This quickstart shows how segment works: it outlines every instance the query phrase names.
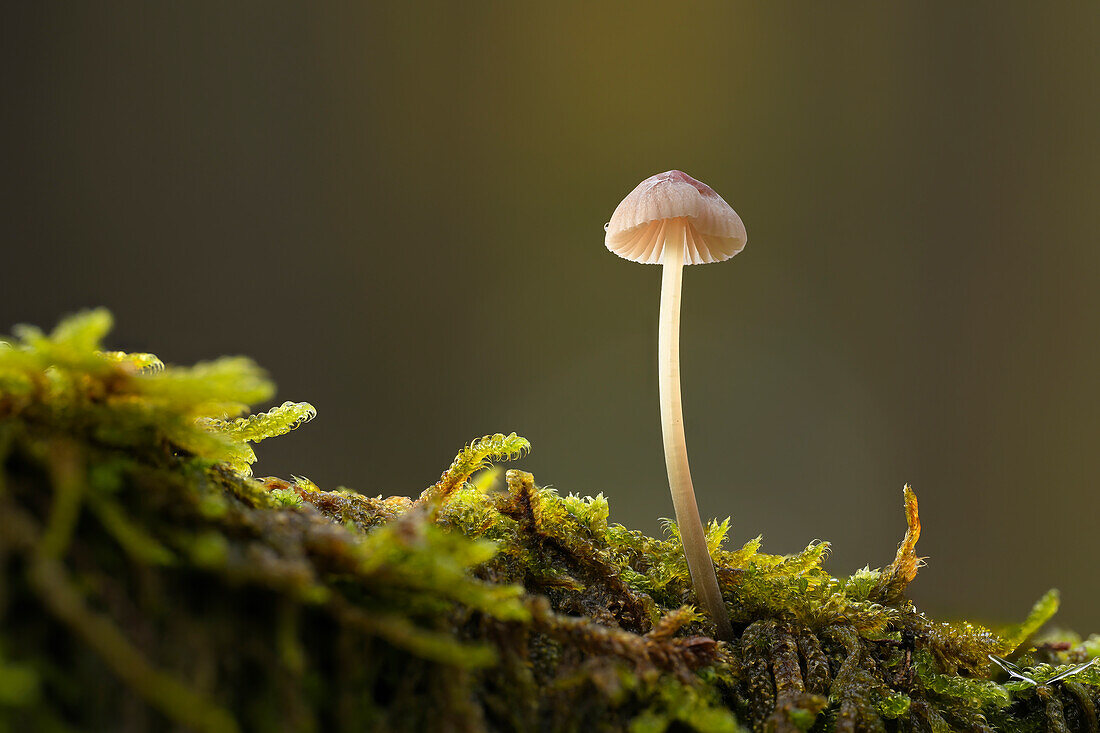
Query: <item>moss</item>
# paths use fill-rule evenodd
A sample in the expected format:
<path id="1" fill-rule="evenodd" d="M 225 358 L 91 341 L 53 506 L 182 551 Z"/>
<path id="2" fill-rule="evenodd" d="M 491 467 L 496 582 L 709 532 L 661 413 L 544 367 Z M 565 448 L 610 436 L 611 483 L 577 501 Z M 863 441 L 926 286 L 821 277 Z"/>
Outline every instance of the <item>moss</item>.
<path id="1" fill-rule="evenodd" d="M 315 415 L 308 403 L 290 403 L 247 417 L 247 407 L 274 395 L 270 380 L 247 358 L 226 359 L 190 367 L 165 366 L 154 356 L 101 350 L 112 319 L 104 310 L 68 318 L 49 334 L 23 326 L 0 349 L 0 729 L 389 730 L 871 731 L 1096 730 L 1100 691 L 1099 644 L 1064 631 L 1033 638 L 1058 607 L 1057 594 L 1045 595 L 1021 624 L 998 631 L 970 623 L 938 623 L 918 612 L 904 594 L 921 563 L 915 548 L 921 530 L 915 494 L 903 490 L 907 530 L 893 562 L 839 579 L 824 569 L 829 544 L 816 542 L 791 557 L 766 554 L 758 537 L 738 549 L 725 546 L 730 521 L 711 522 L 706 533 L 738 638 L 715 643 L 707 619 L 693 610 L 691 585 L 674 523 L 657 539 L 613 523 L 605 497 L 562 496 L 513 468 L 498 491 L 492 463 L 520 457 L 531 446 L 516 434 L 487 436 L 468 444 L 436 483 L 415 500 L 324 490 L 306 479 L 252 478 L 253 443 L 291 430 Z"/>

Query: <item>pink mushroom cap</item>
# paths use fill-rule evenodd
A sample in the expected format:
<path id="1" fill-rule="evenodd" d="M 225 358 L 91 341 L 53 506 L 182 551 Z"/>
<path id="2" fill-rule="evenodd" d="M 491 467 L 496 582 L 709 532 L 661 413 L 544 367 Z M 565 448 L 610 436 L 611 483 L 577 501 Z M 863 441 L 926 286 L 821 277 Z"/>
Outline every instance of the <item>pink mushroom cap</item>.
<path id="1" fill-rule="evenodd" d="M 678 170 L 672 170 L 652 176 L 643 181 L 618 204 L 606 228 L 605 244 L 610 251 L 623 258 L 645 264 L 661 264 L 666 246 L 684 246 L 683 264 L 703 264 L 727 260 L 740 252 L 748 241 L 745 227 L 737 213 L 709 186 Z"/>

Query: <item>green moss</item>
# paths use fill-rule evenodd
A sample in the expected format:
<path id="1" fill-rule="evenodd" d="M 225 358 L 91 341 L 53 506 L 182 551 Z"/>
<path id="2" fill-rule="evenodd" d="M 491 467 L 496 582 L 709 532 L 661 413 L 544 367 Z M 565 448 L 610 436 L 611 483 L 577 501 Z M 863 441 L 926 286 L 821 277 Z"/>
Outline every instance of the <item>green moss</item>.
<path id="1" fill-rule="evenodd" d="M 1036 602 L 1032 610 L 1023 622 L 1005 629 L 1001 634 L 1004 639 L 1002 652 L 1006 654 L 1012 653 L 1055 615 L 1060 605 L 1060 595 L 1057 590 L 1051 590 Z"/>
<path id="2" fill-rule="evenodd" d="M 516 434 L 486 436 L 467 445 L 435 484 L 416 499 L 324 490 L 306 479 L 252 478 L 253 443 L 291 431 L 316 413 L 308 403 L 291 403 L 249 417 L 247 407 L 272 398 L 274 386 L 250 360 L 235 357 L 190 367 L 165 366 L 155 356 L 102 350 L 112 319 L 101 309 L 67 319 L 49 334 L 22 326 L 0 348 L 0 729 L 359 730 L 595 730 L 804 731 L 1097 730 L 1100 681 L 1097 641 L 1066 633 L 1028 642 L 1058 608 L 1056 592 L 1043 597 L 1023 622 L 999 633 L 972 623 L 937 624 L 916 610 L 904 595 L 922 561 L 914 551 L 921 531 L 916 497 L 908 487 L 902 492 L 908 529 L 891 564 L 837 578 L 824 568 L 830 545 L 817 541 L 793 556 L 767 554 L 759 537 L 738 548 L 726 547 L 730 520 L 709 523 L 706 533 L 738 638 L 729 643 L 714 642 L 708 620 L 693 609 L 691 584 L 675 524 L 654 538 L 614 523 L 606 497 L 561 496 L 521 470 L 508 470 L 501 490 L 492 463 L 521 457 L 531 446 Z"/>

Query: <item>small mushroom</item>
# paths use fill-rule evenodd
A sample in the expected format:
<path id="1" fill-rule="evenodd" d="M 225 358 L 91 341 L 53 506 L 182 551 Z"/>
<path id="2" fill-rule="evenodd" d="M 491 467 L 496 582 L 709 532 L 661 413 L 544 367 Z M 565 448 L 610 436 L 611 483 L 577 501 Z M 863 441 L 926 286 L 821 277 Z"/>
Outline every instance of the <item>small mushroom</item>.
<path id="1" fill-rule="evenodd" d="M 605 244 L 614 254 L 639 263 L 663 265 L 658 344 L 659 383 L 665 461 L 675 512 L 689 570 L 699 603 L 716 625 L 718 638 L 731 640 L 733 632 L 707 546 L 690 475 L 682 415 L 679 358 L 679 331 L 682 273 L 684 264 L 702 264 L 724 261 L 742 251 L 748 238 L 741 219 L 712 188 L 676 169 L 645 179 L 617 206 L 606 228 Z"/>

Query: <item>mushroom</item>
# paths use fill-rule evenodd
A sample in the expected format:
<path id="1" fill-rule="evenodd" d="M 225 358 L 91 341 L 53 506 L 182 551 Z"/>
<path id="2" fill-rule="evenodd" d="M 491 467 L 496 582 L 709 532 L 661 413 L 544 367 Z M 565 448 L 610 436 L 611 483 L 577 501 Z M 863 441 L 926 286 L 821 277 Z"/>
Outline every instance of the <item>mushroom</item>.
<path id="1" fill-rule="evenodd" d="M 742 251 L 748 238 L 741 219 L 712 188 L 676 169 L 644 180 L 618 205 L 606 227 L 606 247 L 620 257 L 644 264 L 663 264 L 658 347 L 659 383 L 663 439 L 668 478 L 678 526 L 692 582 L 701 606 L 716 625 L 718 638 L 730 641 L 733 633 L 706 542 L 690 475 L 682 415 L 679 358 L 679 329 L 682 274 L 684 264 L 702 264 L 724 261 Z"/>

